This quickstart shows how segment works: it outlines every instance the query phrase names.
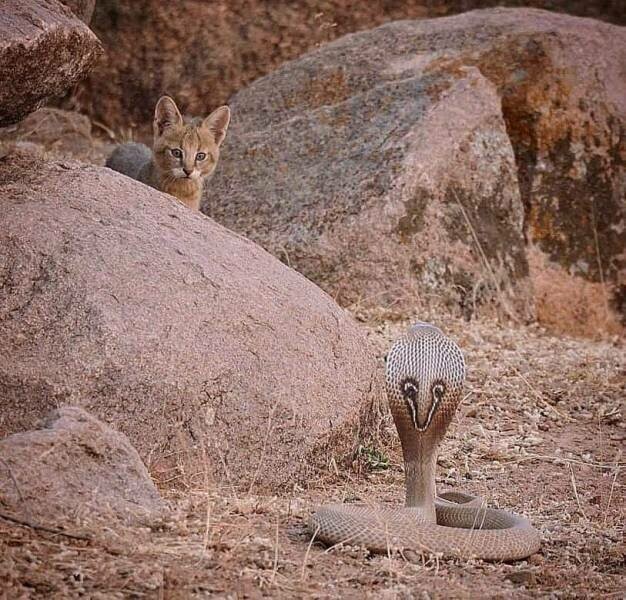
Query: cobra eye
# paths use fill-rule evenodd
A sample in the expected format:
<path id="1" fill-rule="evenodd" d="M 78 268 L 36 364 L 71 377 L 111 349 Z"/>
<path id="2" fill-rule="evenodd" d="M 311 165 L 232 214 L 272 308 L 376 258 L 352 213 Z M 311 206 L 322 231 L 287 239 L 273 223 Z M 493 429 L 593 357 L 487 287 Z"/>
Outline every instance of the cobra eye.
<path id="1" fill-rule="evenodd" d="M 411 378 L 406 378 L 401 382 L 400 387 L 404 402 L 409 412 L 413 425 L 417 430 L 418 426 L 418 382 Z"/>
<path id="2" fill-rule="evenodd" d="M 200 152 L 196 154 L 196 161 L 201 161 L 205 160 L 207 156 L 206 153 L 202 152 Z"/>
<path id="3" fill-rule="evenodd" d="M 402 393 L 405 399 L 408 399 L 413 401 L 417 398 L 418 390 L 417 383 L 411 380 L 405 380 L 402 385 Z"/>
<path id="4" fill-rule="evenodd" d="M 432 392 L 433 396 L 436 401 L 441 401 L 444 395 L 445 391 L 445 387 L 443 383 L 435 383 L 432 388 Z"/>

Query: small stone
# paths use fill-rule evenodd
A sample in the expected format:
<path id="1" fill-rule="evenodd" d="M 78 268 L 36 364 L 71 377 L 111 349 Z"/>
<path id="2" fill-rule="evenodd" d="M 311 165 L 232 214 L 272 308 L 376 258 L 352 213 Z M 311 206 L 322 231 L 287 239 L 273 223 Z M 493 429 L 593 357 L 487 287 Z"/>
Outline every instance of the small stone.
<path id="1" fill-rule="evenodd" d="M 528 570 L 523 570 L 508 574 L 504 577 L 516 585 L 522 585 L 527 586 L 536 584 L 536 576 L 532 571 Z"/>
<path id="2" fill-rule="evenodd" d="M 79 407 L 65 406 L 51 413 L 44 428 L 12 435 L 0 440 L 0 455 L 11 470 L 10 474 L 4 469 L 0 470 L 0 500 L 18 511 L 27 510 L 29 514 L 43 518 L 75 516 L 77 510 L 87 507 L 90 513 L 130 522 L 151 521 L 163 516 L 164 504 L 144 464 L 126 436 L 103 423 Z"/>

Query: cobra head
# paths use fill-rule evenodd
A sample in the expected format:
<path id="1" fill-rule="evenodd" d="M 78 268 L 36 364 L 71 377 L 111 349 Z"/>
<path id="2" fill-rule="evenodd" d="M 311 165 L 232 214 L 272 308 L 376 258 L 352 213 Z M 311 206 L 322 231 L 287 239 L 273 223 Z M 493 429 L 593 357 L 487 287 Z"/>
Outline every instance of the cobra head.
<path id="1" fill-rule="evenodd" d="M 386 382 L 389 405 L 400 437 L 406 462 L 420 460 L 423 454 L 436 455 L 436 448 L 444 435 L 460 401 L 465 375 L 465 365 L 462 353 L 456 343 L 444 335 L 440 329 L 427 323 L 419 322 L 410 328 L 404 336 L 394 343 L 387 357 L 386 372 Z"/>

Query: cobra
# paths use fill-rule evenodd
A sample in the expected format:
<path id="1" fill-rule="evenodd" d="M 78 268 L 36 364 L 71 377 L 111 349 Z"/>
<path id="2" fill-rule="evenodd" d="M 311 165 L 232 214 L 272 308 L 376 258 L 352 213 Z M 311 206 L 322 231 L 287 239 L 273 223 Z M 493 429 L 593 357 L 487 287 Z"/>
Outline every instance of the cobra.
<path id="1" fill-rule="evenodd" d="M 411 550 L 448 556 L 508 561 L 526 558 L 540 549 L 540 537 L 527 519 L 503 510 L 486 507 L 481 498 L 460 492 L 449 492 L 436 497 L 435 472 L 439 445 L 460 403 L 465 376 L 465 363 L 459 347 L 438 328 L 426 323 L 418 322 L 400 339 L 394 343 L 387 357 L 386 380 L 388 401 L 401 442 L 405 467 L 406 498 L 404 507 L 340 504 L 322 506 L 309 520 L 309 529 L 315 538 L 331 545 L 343 543 L 363 546 L 374 552 L 386 553 L 392 550 Z"/>

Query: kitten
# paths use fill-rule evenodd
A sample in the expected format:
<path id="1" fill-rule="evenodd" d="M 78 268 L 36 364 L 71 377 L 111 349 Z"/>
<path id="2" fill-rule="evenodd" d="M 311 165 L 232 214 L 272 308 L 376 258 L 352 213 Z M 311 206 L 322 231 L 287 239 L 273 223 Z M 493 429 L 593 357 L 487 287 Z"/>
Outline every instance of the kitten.
<path id="1" fill-rule="evenodd" d="M 172 98 L 163 95 L 156 104 L 153 126 L 154 139 L 152 152 L 146 145 L 135 143 L 126 143 L 118 146 L 107 160 L 106 166 L 161 191 L 171 194 L 188 207 L 199 211 L 203 184 L 214 172 L 219 158 L 219 148 L 225 137 L 230 120 L 230 111 L 228 106 L 221 106 L 204 119 L 184 120 Z"/>

